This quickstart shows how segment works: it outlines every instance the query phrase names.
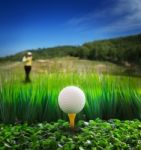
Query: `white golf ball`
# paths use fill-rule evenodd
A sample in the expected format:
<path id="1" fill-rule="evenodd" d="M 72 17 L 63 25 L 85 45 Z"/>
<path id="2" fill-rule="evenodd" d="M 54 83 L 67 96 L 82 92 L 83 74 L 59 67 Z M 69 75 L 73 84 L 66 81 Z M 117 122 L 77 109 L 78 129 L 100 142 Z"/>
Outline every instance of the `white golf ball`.
<path id="1" fill-rule="evenodd" d="M 59 95 L 58 99 L 59 105 L 63 112 L 64 111 L 66 113 L 79 113 L 83 108 L 85 104 L 85 95 L 83 91 L 79 88 L 75 86 L 67 86 L 69 87 L 65 87 L 64 90 L 63 88 Z"/>

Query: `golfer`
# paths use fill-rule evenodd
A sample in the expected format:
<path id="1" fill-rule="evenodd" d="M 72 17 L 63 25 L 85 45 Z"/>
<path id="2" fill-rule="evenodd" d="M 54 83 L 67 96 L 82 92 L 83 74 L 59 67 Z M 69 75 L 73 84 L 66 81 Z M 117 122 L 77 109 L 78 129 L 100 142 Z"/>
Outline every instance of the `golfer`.
<path id="1" fill-rule="evenodd" d="M 25 78 L 25 82 L 31 82 L 30 78 L 30 74 L 32 67 L 32 53 L 30 52 L 26 52 L 28 53 L 24 56 L 22 61 L 24 62 Z"/>

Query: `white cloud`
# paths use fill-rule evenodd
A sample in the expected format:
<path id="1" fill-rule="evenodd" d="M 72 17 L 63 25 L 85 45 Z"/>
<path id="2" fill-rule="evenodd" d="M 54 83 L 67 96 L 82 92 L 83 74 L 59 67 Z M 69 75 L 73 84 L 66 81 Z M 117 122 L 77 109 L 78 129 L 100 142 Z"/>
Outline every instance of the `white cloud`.
<path id="1" fill-rule="evenodd" d="M 141 25 L 141 0 L 119 0 L 116 8 L 113 10 L 115 14 L 120 15 L 120 14 L 124 16 L 122 20 L 117 20 L 118 25 L 120 23 L 121 25 L 121 23 L 123 24 L 124 22 L 126 26 L 128 22 L 130 26 L 132 24 L 135 24 L 135 26 L 138 22 L 138 24 L 140 23 Z M 123 20 L 123 23 L 122 22 Z"/>
<path id="2" fill-rule="evenodd" d="M 141 0 L 116 0 L 112 8 L 107 7 L 107 9 L 105 6 L 105 9 L 97 11 L 98 12 L 92 12 L 83 16 L 78 17 L 70 19 L 67 24 L 73 27 L 80 28 L 84 31 L 88 31 L 89 30 L 93 31 L 98 32 L 126 32 L 137 29 L 140 30 L 141 30 Z M 98 24 L 99 26 L 100 27 L 96 27 L 96 31 L 95 30 L 95 24 Z M 92 25 L 93 23 L 93 27 Z M 111 18 L 113 19 L 110 19 Z"/>

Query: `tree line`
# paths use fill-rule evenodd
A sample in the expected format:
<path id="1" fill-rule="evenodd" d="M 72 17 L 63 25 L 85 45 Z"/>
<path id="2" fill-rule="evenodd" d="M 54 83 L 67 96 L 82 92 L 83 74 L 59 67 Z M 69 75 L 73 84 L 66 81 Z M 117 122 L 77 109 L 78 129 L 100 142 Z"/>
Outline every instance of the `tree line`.
<path id="1" fill-rule="evenodd" d="M 26 50 L 32 52 L 34 56 L 34 59 L 43 59 L 57 57 L 61 57 L 70 56 L 77 57 L 81 59 L 96 60 L 109 61 L 117 63 L 123 62 L 124 61 L 128 61 L 128 62 L 141 64 L 141 34 L 136 35 L 131 36 L 116 38 L 114 39 L 102 40 L 91 42 L 86 43 L 80 46 L 61 46 L 50 48 L 41 48 L 34 50 Z M 18 53 L 16 55 L 0 58 L 0 61 L 8 60 L 11 61 L 19 61 L 23 58 L 22 57 L 26 51 L 22 51 L 24 52 Z"/>

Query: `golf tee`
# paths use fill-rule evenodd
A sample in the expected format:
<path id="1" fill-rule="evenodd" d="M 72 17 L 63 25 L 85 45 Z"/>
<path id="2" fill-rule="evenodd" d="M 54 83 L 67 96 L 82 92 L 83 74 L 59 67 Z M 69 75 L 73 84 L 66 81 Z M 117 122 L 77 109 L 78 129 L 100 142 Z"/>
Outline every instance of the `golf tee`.
<path id="1" fill-rule="evenodd" d="M 75 120 L 76 114 L 74 113 L 70 114 L 68 114 L 69 119 L 70 123 L 70 127 L 73 128 L 74 128 Z"/>

